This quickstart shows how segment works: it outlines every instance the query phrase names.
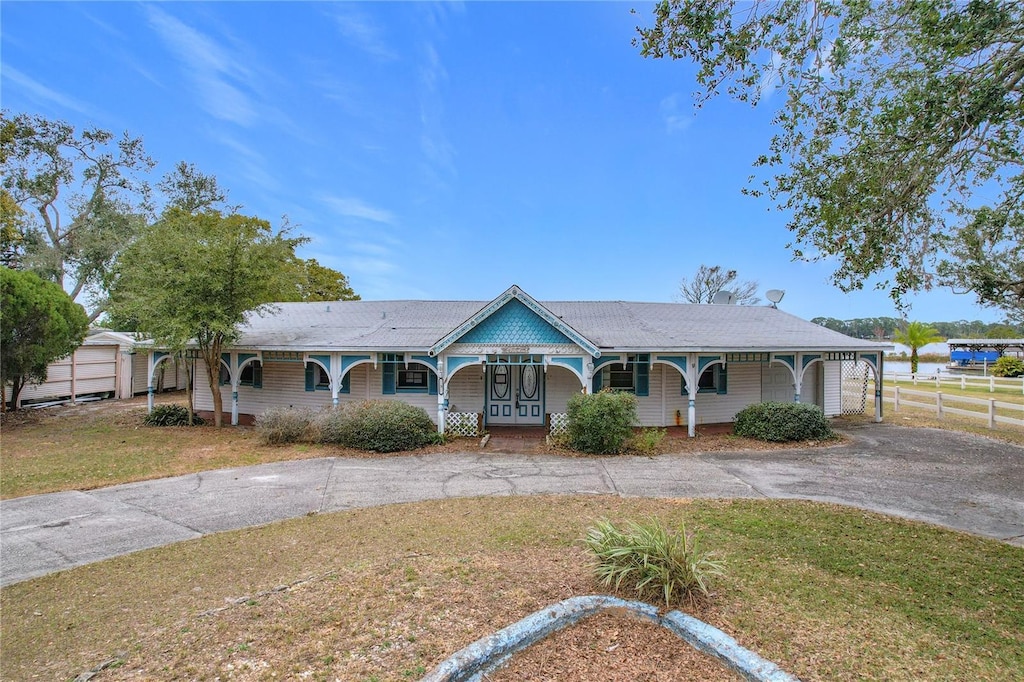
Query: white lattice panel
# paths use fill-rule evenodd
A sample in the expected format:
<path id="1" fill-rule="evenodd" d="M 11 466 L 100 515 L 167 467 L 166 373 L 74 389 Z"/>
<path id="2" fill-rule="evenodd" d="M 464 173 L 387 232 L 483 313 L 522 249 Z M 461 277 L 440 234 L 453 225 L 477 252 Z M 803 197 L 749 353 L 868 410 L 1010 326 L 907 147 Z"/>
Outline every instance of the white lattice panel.
<path id="1" fill-rule="evenodd" d="M 479 435 L 478 430 L 478 413 L 470 413 L 448 412 L 446 419 L 446 433 L 450 435 L 470 437 Z"/>
<path id="2" fill-rule="evenodd" d="M 550 413 L 550 435 L 555 436 L 563 435 L 568 429 L 568 413 Z"/>
<path id="3" fill-rule="evenodd" d="M 842 397 L 841 410 L 842 414 L 864 414 L 866 407 L 866 401 L 868 385 L 871 374 L 870 366 L 866 362 L 842 361 Z"/>

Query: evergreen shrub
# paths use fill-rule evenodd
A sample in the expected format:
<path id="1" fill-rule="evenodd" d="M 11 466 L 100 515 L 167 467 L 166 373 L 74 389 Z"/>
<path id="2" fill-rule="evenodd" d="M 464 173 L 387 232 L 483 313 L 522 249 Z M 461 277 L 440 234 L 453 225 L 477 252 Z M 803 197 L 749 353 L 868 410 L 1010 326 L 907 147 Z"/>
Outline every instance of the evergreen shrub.
<path id="1" fill-rule="evenodd" d="M 1017 377 L 1024 376 L 1024 362 L 1021 358 L 1010 356 L 1004 356 L 999 358 L 992 364 L 991 371 L 992 375 L 999 377 Z"/>
<path id="2" fill-rule="evenodd" d="M 306 439 L 314 416 L 308 409 L 288 407 L 274 407 L 267 410 L 257 418 L 255 426 L 260 439 L 264 444 L 275 445 L 294 443 Z"/>
<path id="3" fill-rule="evenodd" d="M 834 433 L 827 419 L 820 408 L 814 405 L 791 402 L 766 402 L 747 406 L 735 416 L 734 434 L 766 441 L 779 442 L 810 440 L 822 440 L 834 437 Z"/>
<path id="4" fill-rule="evenodd" d="M 322 414 L 317 420 L 317 428 L 320 442 L 339 444 L 343 446 L 383 453 L 415 449 L 437 442 L 437 429 L 425 410 L 399 401 L 369 400 L 347 404 L 339 410 L 331 410 L 336 414 Z"/>
<path id="5" fill-rule="evenodd" d="M 153 410 L 145 416 L 143 423 L 147 426 L 189 426 L 189 412 L 186 406 L 173 404 L 155 406 Z M 204 425 L 204 420 L 197 415 L 193 415 L 193 425 Z"/>
<path id="6" fill-rule="evenodd" d="M 630 393 L 605 390 L 595 394 L 574 394 L 567 403 L 568 423 L 565 439 L 569 448 L 591 454 L 616 454 L 622 452 L 627 442 L 633 435 L 633 426 L 637 421 L 637 405 L 635 396 Z"/>

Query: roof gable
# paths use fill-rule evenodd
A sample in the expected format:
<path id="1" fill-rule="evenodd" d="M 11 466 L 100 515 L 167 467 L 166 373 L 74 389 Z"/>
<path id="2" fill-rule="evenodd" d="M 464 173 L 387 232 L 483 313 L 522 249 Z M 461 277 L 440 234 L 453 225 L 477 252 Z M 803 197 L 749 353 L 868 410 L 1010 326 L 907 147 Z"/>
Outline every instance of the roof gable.
<path id="1" fill-rule="evenodd" d="M 514 286 L 486 305 L 440 340 L 429 350 L 431 356 L 442 352 L 453 343 L 516 344 L 557 344 L 572 343 L 578 345 L 595 357 L 601 355 L 596 346 L 519 288 Z"/>
<path id="2" fill-rule="evenodd" d="M 560 344 L 573 343 L 569 338 L 517 299 L 513 298 L 454 342 L 457 343 L 502 344 Z"/>

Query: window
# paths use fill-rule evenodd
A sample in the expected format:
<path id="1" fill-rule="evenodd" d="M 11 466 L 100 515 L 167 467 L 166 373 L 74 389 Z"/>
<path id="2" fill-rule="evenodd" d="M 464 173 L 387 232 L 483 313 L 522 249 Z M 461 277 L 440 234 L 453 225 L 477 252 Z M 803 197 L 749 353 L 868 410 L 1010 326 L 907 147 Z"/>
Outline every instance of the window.
<path id="1" fill-rule="evenodd" d="M 416 362 L 405 363 L 404 354 L 381 354 L 382 395 L 392 395 L 397 392 L 408 393 L 427 393 L 431 395 L 437 395 L 437 384 L 436 375 L 424 364 Z"/>
<path id="2" fill-rule="evenodd" d="M 261 388 L 262 382 L 262 364 L 258 361 L 254 361 L 243 367 L 239 383 L 240 386 L 250 386 L 256 388 Z"/>
<path id="3" fill-rule="evenodd" d="M 726 367 L 719 363 L 706 367 L 698 379 L 698 393 L 708 393 L 727 394 L 727 376 Z M 684 395 L 688 394 L 685 377 L 682 382 L 682 386 L 681 393 Z"/>
<path id="4" fill-rule="evenodd" d="M 616 361 L 602 368 L 599 373 L 595 373 L 593 391 L 597 392 L 604 388 L 609 388 L 613 390 L 631 392 L 641 397 L 649 395 L 649 354 L 629 354 L 625 365 L 620 361 Z"/>
<path id="5" fill-rule="evenodd" d="M 634 392 L 635 388 L 635 363 L 629 362 L 624 365 L 615 362 L 611 367 L 604 369 L 607 373 L 607 385 L 614 390 L 621 390 L 630 392 Z"/>
<path id="6" fill-rule="evenodd" d="M 422 392 L 426 392 L 428 388 L 428 376 L 429 370 L 423 365 L 410 363 L 407 368 L 399 367 L 397 371 L 397 383 L 396 387 L 399 391 Z"/>
<path id="7" fill-rule="evenodd" d="M 330 391 L 330 377 L 328 373 L 322 366 L 315 362 L 307 362 L 305 366 L 305 391 Z"/>
<path id="8" fill-rule="evenodd" d="M 717 390 L 717 384 L 718 372 L 714 371 L 721 365 L 716 365 L 705 369 L 699 378 L 698 383 L 698 391 L 708 391 Z"/>

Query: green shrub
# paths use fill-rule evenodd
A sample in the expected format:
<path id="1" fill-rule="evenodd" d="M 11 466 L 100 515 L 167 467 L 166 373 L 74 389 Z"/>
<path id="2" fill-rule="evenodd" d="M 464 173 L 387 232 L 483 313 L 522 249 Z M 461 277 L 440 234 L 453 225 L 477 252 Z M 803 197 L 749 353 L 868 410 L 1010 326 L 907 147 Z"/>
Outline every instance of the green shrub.
<path id="1" fill-rule="evenodd" d="M 799 403 L 766 402 L 748 406 L 736 415 L 734 429 L 736 435 L 767 441 L 778 442 L 809 440 L 822 440 L 834 437 L 832 428 L 820 408 L 814 405 Z"/>
<path id="2" fill-rule="evenodd" d="M 1024 376 L 1024 362 L 1021 358 L 1010 356 L 1004 356 L 999 358 L 992 364 L 991 371 L 992 375 L 999 377 L 1017 377 Z"/>
<path id="3" fill-rule="evenodd" d="M 659 447 L 661 443 L 667 435 L 667 429 L 651 428 L 644 428 L 635 432 L 628 442 L 626 448 L 629 451 L 639 455 L 648 456 L 658 453 Z"/>
<path id="4" fill-rule="evenodd" d="M 630 588 L 643 599 L 663 599 L 667 607 L 685 601 L 693 602 L 710 596 L 710 577 L 723 575 L 724 565 L 702 548 L 699 536 L 688 536 L 684 523 L 672 531 L 658 518 L 652 517 L 643 522 L 627 521 L 621 529 L 605 518 L 589 529 L 584 542 L 595 558 L 594 569 L 596 578 L 604 587 L 613 586 L 616 591 L 625 586 Z"/>
<path id="5" fill-rule="evenodd" d="M 391 452 L 416 449 L 437 441 L 437 429 L 424 409 L 398 401 L 369 400 L 346 405 L 332 414 L 321 414 L 316 421 L 319 442 L 332 443 L 377 452 Z"/>
<path id="6" fill-rule="evenodd" d="M 274 407 L 267 410 L 257 418 L 255 425 L 260 440 L 265 444 L 274 445 L 294 443 L 307 438 L 313 417 L 309 409 L 288 407 Z"/>
<path id="7" fill-rule="evenodd" d="M 616 454 L 622 451 L 626 443 L 633 434 L 633 425 L 637 422 L 636 399 L 634 394 L 605 390 L 595 394 L 575 394 L 569 399 L 567 408 L 568 423 L 565 441 L 570 448 L 592 454 Z"/>
<path id="8" fill-rule="evenodd" d="M 185 406 L 173 404 L 155 406 L 152 411 L 146 415 L 143 421 L 146 426 L 189 426 L 189 411 Z M 193 425 L 200 425 L 204 424 L 204 420 L 197 415 L 193 415 Z"/>

